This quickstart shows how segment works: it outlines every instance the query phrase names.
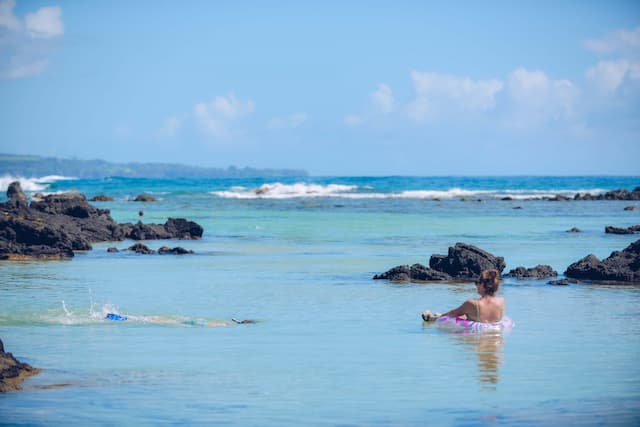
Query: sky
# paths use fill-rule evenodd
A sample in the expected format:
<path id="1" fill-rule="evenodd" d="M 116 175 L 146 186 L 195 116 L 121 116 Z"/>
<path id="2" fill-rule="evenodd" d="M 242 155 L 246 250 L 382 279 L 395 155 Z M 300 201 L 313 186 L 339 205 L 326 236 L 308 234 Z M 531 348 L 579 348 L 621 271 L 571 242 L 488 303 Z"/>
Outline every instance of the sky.
<path id="1" fill-rule="evenodd" d="M 0 153 L 25 154 L 122 162 L 166 162 L 215 167 L 297 168 L 316 175 L 640 175 L 640 1 L 326 1 L 316 2 L 270 1 L 99 1 L 40 1 L 0 0 Z"/>

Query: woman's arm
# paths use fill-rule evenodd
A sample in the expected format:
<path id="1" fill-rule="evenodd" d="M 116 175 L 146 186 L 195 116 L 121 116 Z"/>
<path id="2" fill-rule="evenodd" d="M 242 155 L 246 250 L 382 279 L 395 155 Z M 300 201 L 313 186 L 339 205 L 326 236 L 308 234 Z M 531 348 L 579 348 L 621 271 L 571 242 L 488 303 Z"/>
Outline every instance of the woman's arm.
<path id="1" fill-rule="evenodd" d="M 460 306 L 443 314 L 442 316 L 458 317 L 467 316 L 471 315 L 474 318 L 476 311 L 474 303 L 472 300 L 467 300 Z"/>

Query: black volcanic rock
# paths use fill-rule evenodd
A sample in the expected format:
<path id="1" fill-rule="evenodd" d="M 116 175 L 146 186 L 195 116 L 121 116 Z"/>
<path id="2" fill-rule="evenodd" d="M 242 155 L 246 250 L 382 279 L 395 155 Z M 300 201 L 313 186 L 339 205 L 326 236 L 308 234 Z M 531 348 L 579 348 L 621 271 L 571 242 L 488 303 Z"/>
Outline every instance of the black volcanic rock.
<path id="1" fill-rule="evenodd" d="M 574 200 L 620 200 L 635 201 L 640 200 L 640 187 L 636 187 L 633 191 L 629 191 L 625 189 L 619 189 L 607 192 L 603 194 L 593 195 L 589 193 L 579 193 L 574 196 Z"/>
<path id="2" fill-rule="evenodd" d="M 559 274 L 550 266 L 546 265 L 538 265 L 531 268 L 526 268 L 521 266 L 511 270 L 503 277 L 508 277 L 520 279 L 533 279 L 537 280 L 546 279 L 551 277 L 555 277 Z"/>
<path id="3" fill-rule="evenodd" d="M 487 252 L 472 245 L 464 243 L 456 243 L 454 247 L 449 247 L 448 251 L 448 255 L 432 255 L 430 259 L 429 264 L 432 269 L 446 273 L 457 279 L 473 279 L 479 277 L 482 271 L 489 269 L 495 269 L 502 273 L 506 265 L 503 257 L 497 257 Z"/>
<path id="4" fill-rule="evenodd" d="M 136 243 L 125 250 L 135 252 L 139 254 L 153 254 L 156 252 L 142 243 Z"/>
<path id="5" fill-rule="evenodd" d="M 191 254 L 195 253 L 191 250 L 188 250 L 184 248 L 180 247 L 178 247 L 170 248 L 166 246 L 162 246 L 162 247 L 158 249 L 158 253 L 161 254 L 173 254 L 178 255 Z"/>
<path id="6" fill-rule="evenodd" d="M 132 201 L 139 202 L 155 202 L 158 200 L 154 197 L 149 195 L 143 194 L 139 195 Z"/>
<path id="7" fill-rule="evenodd" d="M 4 346 L 2 341 L 0 338 L 0 392 L 14 391 L 20 389 L 20 385 L 26 377 L 37 374 L 40 370 L 31 366 L 28 364 L 20 362 L 10 353 L 4 351 Z"/>
<path id="8" fill-rule="evenodd" d="M 0 259 L 8 259 L 15 260 L 33 258 L 56 259 L 72 258 L 75 250 L 92 250 L 91 242 L 119 241 L 125 239 L 141 240 L 156 239 L 200 239 L 203 233 L 203 228 L 194 222 L 183 219 L 170 218 L 165 224 L 118 224 L 111 218 L 109 209 L 99 209 L 89 204 L 83 194 L 57 194 L 44 196 L 28 205 L 19 183 L 15 182 L 9 186 L 8 201 L 0 204 Z"/>
<path id="9" fill-rule="evenodd" d="M 551 285 L 562 286 L 566 286 L 570 284 L 577 284 L 579 280 L 574 279 L 570 279 L 564 278 L 566 279 L 554 280 L 547 282 L 547 284 Z"/>
<path id="10" fill-rule="evenodd" d="M 630 226 L 632 227 L 623 228 L 611 226 L 606 226 L 605 229 L 605 233 L 610 234 L 632 234 L 640 232 L 640 225 Z"/>
<path id="11" fill-rule="evenodd" d="M 384 273 L 373 277 L 374 281 L 379 279 L 395 281 L 435 281 L 452 280 L 451 276 L 445 273 L 426 267 L 421 264 L 417 263 L 411 266 L 407 265 L 395 267 Z"/>
<path id="12" fill-rule="evenodd" d="M 94 202 L 109 202 L 114 200 L 113 198 L 102 194 L 98 195 L 97 195 L 90 199 L 89 201 Z"/>
<path id="13" fill-rule="evenodd" d="M 449 247 L 448 255 L 432 255 L 430 259 L 430 267 L 426 267 L 420 264 L 397 266 L 382 274 L 374 276 L 374 279 L 382 279 L 398 281 L 432 281 L 455 280 L 466 280 L 478 278 L 482 271 L 488 269 L 496 269 L 501 272 L 505 267 L 504 258 L 495 256 L 472 245 L 457 242 L 454 247 Z"/>
<path id="14" fill-rule="evenodd" d="M 566 277 L 582 280 L 599 281 L 634 282 L 640 282 L 640 240 L 637 240 L 621 251 L 615 251 L 607 258 L 601 261 L 595 255 L 591 254 L 576 262 L 570 265 L 565 272 Z"/>

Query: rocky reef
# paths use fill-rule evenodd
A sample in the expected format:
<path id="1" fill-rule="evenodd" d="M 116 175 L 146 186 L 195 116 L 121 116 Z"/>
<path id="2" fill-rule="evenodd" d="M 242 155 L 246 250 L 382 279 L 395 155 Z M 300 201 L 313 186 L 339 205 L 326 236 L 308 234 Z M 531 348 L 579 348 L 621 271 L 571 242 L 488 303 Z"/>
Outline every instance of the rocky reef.
<path id="1" fill-rule="evenodd" d="M 0 338 L 0 392 L 14 391 L 20 389 L 20 385 L 26 377 L 37 374 L 40 370 L 17 360 L 11 353 L 5 352 L 2 340 Z"/>
<path id="2" fill-rule="evenodd" d="M 471 280 L 479 277 L 482 271 L 488 269 L 495 269 L 502 272 L 506 265 L 503 257 L 498 257 L 472 245 L 464 243 L 456 243 L 454 247 L 449 247 L 447 255 L 432 255 L 429 261 L 429 267 L 420 264 L 397 266 L 384 273 L 374 276 L 373 279 L 377 280 L 382 279 L 396 281 L 432 281 L 455 280 Z"/>
<path id="3" fill-rule="evenodd" d="M 593 281 L 598 282 L 603 281 L 640 283 L 640 240 L 637 240 L 621 251 L 613 251 L 610 256 L 603 260 L 598 259 L 595 255 L 591 254 L 576 262 L 570 265 L 564 273 L 566 277 L 581 280 Z"/>
<path id="4" fill-rule="evenodd" d="M 74 257 L 74 251 L 84 251 L 92 249 L 91 243 L 107 241 L 165 239 L 200 239 L 203 233 L 203 228 L 194 222 L 178 218 L 170 218 L 163 224 L 143 224 L 143 222 L 119 224 L 113 220 L 108 209 L 100 209 L 90 205 L 83 194 L 52 194 L 32 201 L 30 206 L 19 182 L 12 182 L 7 191 L 8 202 L 0 203 L 0 259 L 18 260 L 25 259 L 64 259 Z"/>
<path id="5" fill-rule="evenodd" d="M 547 265 L 538 265 L 532 268 L 528 268 L 521 266 L 516 268 L 509 271 L 504 277 L 508 277 L 520 279 L 529 279 L 540 280 L 558 276 L 558 274 L 551 266 Z"/>

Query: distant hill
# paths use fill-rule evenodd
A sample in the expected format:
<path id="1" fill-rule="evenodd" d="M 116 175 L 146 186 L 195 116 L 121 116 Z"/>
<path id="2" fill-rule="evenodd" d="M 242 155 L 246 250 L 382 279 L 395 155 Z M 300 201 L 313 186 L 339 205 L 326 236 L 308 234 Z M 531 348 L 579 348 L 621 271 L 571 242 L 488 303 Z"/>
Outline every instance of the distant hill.
<path id="1" fill-rule="evenodd" d="M 273 177 L 296 176 L 308 176 L 307 172 L 303 170 L 289 169 L 260 169 L 247 167 L 239 168 L 232 166 L 225 168 L 215 168 L 199 167 L 180 164 L 148 163 L 113 163 L 101 160 L 62 159 L 58 158 L 24 155 L 0 154 L 0 175 L 5 175 L 29 177 L 39 177 L 51 175 L 57 175 L 81 178 L 99 178 L 112 176 L 133 177 L 163 178 L 190 177 Z"/>

